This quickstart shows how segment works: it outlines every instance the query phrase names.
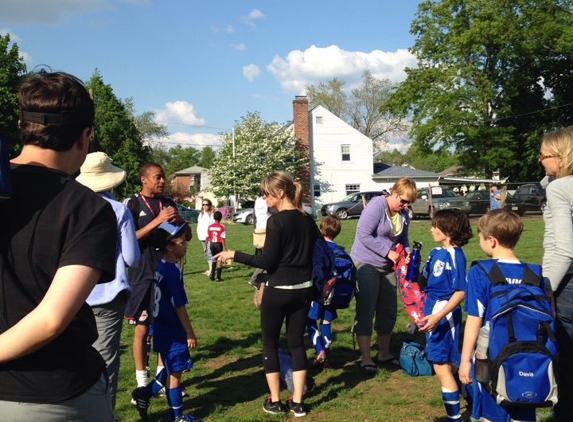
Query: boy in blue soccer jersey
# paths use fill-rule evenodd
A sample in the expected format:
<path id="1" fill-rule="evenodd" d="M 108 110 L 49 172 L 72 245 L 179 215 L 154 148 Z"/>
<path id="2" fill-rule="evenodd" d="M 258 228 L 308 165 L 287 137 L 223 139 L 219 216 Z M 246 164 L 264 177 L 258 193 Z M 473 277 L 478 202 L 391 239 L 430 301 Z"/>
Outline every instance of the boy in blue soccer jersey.
<path id="1" fill-rule="evenodd" d="M 536 264 L 527 264 L 519 260 L 513 252 L 523 230 L 523 224 L 520 218 L 516 213 L 502 209 L 495 209 L 481 217 L 478 223 L 478 231 L 481 249 L 498 265 L 505 278 L 515 283 L 521 283 L 526 264 L 537 274 L 541 275 L 541 266 Z M 468 284 L 465 305 L 468 314 L 465 327 L 459 374 L 461 382 L 465 384 L 472 384 L 472 359 L 480 328 L 489 323 L 487 316 L 487 311 L 490 300 L 492 285 L 488 275 L 476 264 L 468 270 Z M 534 408 L 519 409 L 499 406 L 491 395 L 481 389 L 481 385 L 476 381 L 471 385 L 474 393 L 474 401 L 473 418 L 483 417 L 485 422 L 504 422 L 510 419 L 529 422 L 536 420 L 536 413 Z"/>
<path id="2" fill-rule="evenodd" d="M 459 343 L 462 318 L 462 312 L 460 304 L 464 300 L 466 285 L 466 258 L 461 247 L 468 243 L 472 236 L 471 225 L 466 214 L 456 209 L 445 209 L 437 212 L 432 220 L 431 234 L 434 240 L 442 245 L 431 250 L 429 257 L 422 270 L 421 276 L 428 281 L 424 289 L 426 296 L 424 307 L 424 324 L 420 331 L 425 332 L 427 341 L 426 351 L 428 358 L 433 364 L 434 370 L 441 384 L 442 397 L 446 411 L 448 422 L 461 420 L 460 405 L 460 394 L 455 375 L 460 363 Z"/>
<path id="3" fill-rule="evenodd" d="M 307 331 L 316 351 L 316 356 L 311 364 L 314 366 L 321 365 L 328 366 L 328 362 L 327 358 L 332 342 L 332 337 L 331 322 L 338 317 L 336 309 L 332 307 L 321 305 L 318 301 L 313 300 L 308 314 Z M 327 216 L 320 222 L 320 230 L 326 241 L 328 246 L 333 252 L 335 256 L 335 265 L 338 274 L 350 280 L 354 280 L 356 271 L 351 259 L 342 246 L 337 245 L 334 240 L 341 231 L 341 223 L 339 218 L 335 216 Z M 321 318 L 320 327 L 316 323 Z"/>
<path id="4" fill-rule="evenodd" d="M 188 302 L 183 283 L 182 274 L 177 264 L 178 260 L 186 255 L 187 247 L 184 228 L 188 223 L 178 226 L 164 221 L 152 234 L 152 241 L 154 246 L 163 251 L 163 258 L 156 268 L 154 280 L 155 286 L 153 316 L 154 333 L 153 338 L 154 351 L 160 354 L 165 368 L 146 386 L 137 388 L 132 392 L 139 414 L 144 420 L 147 416 L 147 411 L 150 397 L 155 396 L 165 385 L 170 417 L 175 422 L 200 422 L 191 415 L 183 415 L 182 402 L 182 390 L 180 382 L 182 372 L 191 369 L 193 365 L 189 349 L 197 347 L 197 340 L 185 307 Z"/>

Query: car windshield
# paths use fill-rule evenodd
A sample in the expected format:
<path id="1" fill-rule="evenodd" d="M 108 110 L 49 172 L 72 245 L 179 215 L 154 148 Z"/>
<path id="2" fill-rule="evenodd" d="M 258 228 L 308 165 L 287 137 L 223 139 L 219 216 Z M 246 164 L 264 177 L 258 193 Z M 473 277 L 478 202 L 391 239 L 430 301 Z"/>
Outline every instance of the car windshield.
<path id="1" fill-rule="evenodd" d="M 433 199 L 440 198 L 455 197 L 459 196 L 454 192 L 448 189 L 438 188 L 432 188 L 432 197 Z M 419 191 L 418 197 L 420 198 L 424 196 L 429 199 L 429 191 L 426 189 L 424 189 Z"/>
<path id="2" fill-rule="evenodd" d="M 355 200 L 356 194 L 357 193 L 353 193 L 348 195 L 340 202 L 353 202 Z"/>

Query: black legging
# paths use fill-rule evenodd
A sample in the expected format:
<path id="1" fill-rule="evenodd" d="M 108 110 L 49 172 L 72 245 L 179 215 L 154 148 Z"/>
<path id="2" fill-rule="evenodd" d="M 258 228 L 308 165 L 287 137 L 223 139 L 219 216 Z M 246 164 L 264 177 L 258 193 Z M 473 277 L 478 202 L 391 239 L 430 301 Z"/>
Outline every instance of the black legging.
<path id="1" fill-rule="evenodd" d="M 263 364 L 265 373 L 273 373 L 280 372 L 280 366 L 278 356 L 279 337 L 286 316 L 286 328 L 289 350 L 292 357 L 292 371 L 306 370 L 307 366 L 307 359 L 303 339 L 306 327 L 308 313 L 314 292 L 314 287 L 290 290 L 266 287 L 264 292 L 261 309 L 261 326 L 263 346 Z"/>

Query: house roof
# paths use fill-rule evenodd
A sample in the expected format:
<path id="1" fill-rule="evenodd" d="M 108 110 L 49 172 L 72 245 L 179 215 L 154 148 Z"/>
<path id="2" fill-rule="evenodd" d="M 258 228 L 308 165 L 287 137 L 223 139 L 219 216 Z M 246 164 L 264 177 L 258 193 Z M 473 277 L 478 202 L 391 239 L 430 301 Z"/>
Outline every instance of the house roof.
<path id="1" fill-rule="evenodd" d="M 382 179 L 397 179 L 403 177 L 407 177 L 419 179 L 437 179 L 441 176 L 440 174 L 423 170 L 420 170 L 409 167 L 395 166 L 384 163 L 374 163 L 374 171 L 373 180 Z"/>
<path id="2" fill-rule="evenodd" d="M 194 166 L 178 171 L 173 174 L 178 175 L 183 175 L 198 174 L 205 173 L 207 170 L 205 168 L 198 166 Z"/>

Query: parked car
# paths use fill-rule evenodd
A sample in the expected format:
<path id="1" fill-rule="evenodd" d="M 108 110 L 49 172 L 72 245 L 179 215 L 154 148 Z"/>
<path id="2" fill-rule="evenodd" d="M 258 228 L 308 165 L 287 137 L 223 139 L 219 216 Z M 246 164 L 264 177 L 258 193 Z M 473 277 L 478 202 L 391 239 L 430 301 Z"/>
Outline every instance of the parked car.
<path id="1" fill-rule="evenodd" d="M 511 206 L 510 209 L 517 207 L 519 211 L 523 211 L 522 215 L 527 211 L 532 211 L 543 212 L 547 204 L 545 188 L 539 183 L 530 183 L 519 186 L 512 196 Z M 506 209 L 508 206 L 508 202 L 506 198 Z"/>
<path id="2" fill-rule="evenodd" d="M 321 209 L 321 214 L 323 217 L 329 215 L 335 215 L 342 219 L 356 216 L 359 217 L 366 204 L 374 197 L 383 195 L 382 191 L 371 191 L 369 192 L 359 192 L 350 194 L 340 201 L 323 205 Z"/>
<path id="3" fill-rule="evenodd" d="M 490 209 L 491 198 L 489 190 L 476 190 L 468 192 L 468 193 L 463 197 L 469 201 L 471 209 L 470 214 L 483 214 L 487 213 Z"/>
<path id="4" fill-rule="evenodd" d="M 194 209 L 189 208 L 181 204 L 177 204 L 177 209 L 179 213 L 187 222 L 196 223 L 198 219 L 199 211 Z"/>
<path id="5" fill-rule="evenodd" d="M 253 206 L 248 208 L 241 208 L 234 214 L 233 218 L 233 222 L 238 223 L 249 225 L 254 224 L 254 210 Z M 312 207 L 310 203 L 303 203 L 303 209 L 308 213 L 314 218 Z"/>
<path id="6" fill-rule="evenodd" d="M 233 217 L 233 222 L 238 223 L 246 224 L 249 225 L 254 224 L 254 208 L 250 207 L 252 208 L 244 208 L 237 210 Z"/>
<path id="7" fill-rule="evenodd" d="M 435 211 L 448 208 L 459 209 L 469 215 L 471 211 L 470 201 L 447 188 L 438 187 L 431 187 L 431 191 L 427 188 L 420 188 L 417 193 L 417 200 L 409 205 L 410 218 L 413 219 L 423 216 L 433 217 Z"/>
<path id="8" fill-rule="evenodd" d="M 505 201 L 505 203 L 504 208 L 515 212 L 519 215 L 522 216 L 524 215 L 526 211 L 524 203 L 515 199 L 508 191 Z"/>

